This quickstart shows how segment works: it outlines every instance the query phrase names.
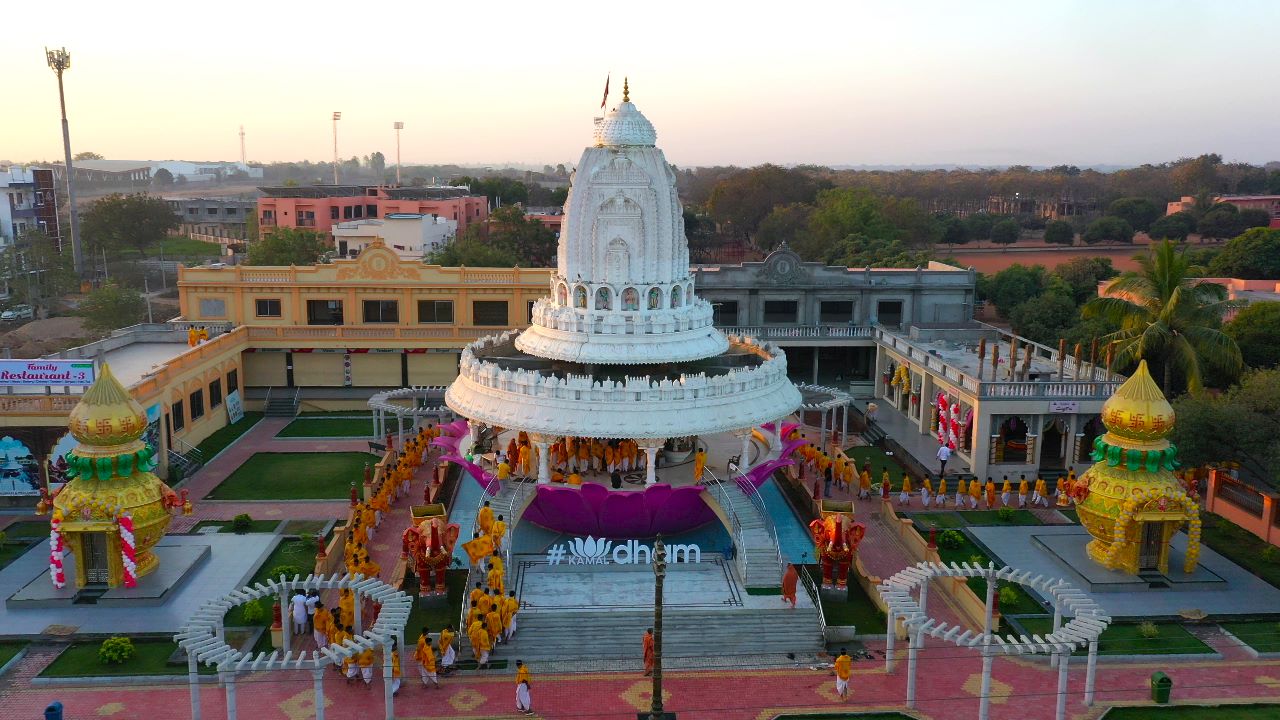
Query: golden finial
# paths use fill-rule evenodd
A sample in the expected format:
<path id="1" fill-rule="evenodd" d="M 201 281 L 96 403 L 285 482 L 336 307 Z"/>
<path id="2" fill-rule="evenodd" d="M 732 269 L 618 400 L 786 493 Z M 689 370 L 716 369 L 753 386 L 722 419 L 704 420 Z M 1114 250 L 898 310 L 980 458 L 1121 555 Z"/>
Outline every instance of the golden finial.
<path id="1" fill-rule="evenodd" d="M 629 79 L 624 76 L 624 89 L 623 102 L 629 102 Z"/>

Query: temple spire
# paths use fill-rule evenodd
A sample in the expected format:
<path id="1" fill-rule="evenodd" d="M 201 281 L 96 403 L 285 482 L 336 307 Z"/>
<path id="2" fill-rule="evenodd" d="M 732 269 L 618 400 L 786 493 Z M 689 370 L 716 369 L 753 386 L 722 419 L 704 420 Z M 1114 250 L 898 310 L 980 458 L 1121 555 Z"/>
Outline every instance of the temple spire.
<path id="1" fill-rule="evenodd" d="M 624 89 L 623 102 L 629 102 L 629 79 L 624 76 Z"/>

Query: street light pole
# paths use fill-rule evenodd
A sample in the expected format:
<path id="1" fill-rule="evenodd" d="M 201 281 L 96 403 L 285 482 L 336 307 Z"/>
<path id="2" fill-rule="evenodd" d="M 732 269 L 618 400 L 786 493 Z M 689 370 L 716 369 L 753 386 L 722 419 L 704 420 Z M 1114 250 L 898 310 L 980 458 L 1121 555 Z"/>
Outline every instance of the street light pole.
<path id="1" fill-rule="evenodd" d="M 65 167 L 69 206 L 74 270 L 78 276 L 83 277 L 85 270 L 85 265 L 79 230 L 79 220 L 73 178 L 72 156 L 69 135 L 69 126 L 66 111 L 63 78 L 64 72 L 70 68 L 71 58 L 65 48 L 50 50 L 46 47 L 47 64 L 57 75 L 61 115 L 61 125 L 64 144 Z"/>
<path id="2" fill-rule="evenodd" d="M 334 111 L 332 116 L 333 124 L 333 177 L 334 185 L 339 184 L 339 167 L 338 144 L 337 126 L 338 122 L 341 118 L 341 111 Z"/>
<path id="3" fill-rule="evenodd" d="M 654 668 L 652 678 L 652 698 L 650 720 L 663 720 L 665 716 L 662 695 L 662 653 L 663 631 L 663 601 L 664 581 L 667 568 L 667 552 L 661 534 L 657 534 L 653 549 L 653 565 L 655 577 L 654 618 Z"/>
<path id="4" fill-rule="evenodd" d="M 401 132 L 404 126 L 403 121 L 395 121 L 393 126 L 396 132 L 396 181 L 397 185 L 401 185 L 401 154 L 400 150 L 401 146 L 400 140 Z"/>

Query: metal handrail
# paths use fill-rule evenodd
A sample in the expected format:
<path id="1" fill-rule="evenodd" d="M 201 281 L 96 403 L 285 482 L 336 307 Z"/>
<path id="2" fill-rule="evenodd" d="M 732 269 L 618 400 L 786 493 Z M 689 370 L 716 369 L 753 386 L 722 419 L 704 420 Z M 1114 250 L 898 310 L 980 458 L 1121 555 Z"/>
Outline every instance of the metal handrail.
<path id="1" fill-rule="evenodd" d="M 467 568 L 467 577 L 464 586 L 464 594 L 458 621 L 458 638 L 464 637 L 467 629 L 465 621 L 469 608 L 467 596 L 473 586 L 473 569 L 469 562 Z M 474 509 L 473 516 L 473 534 L 475 530 L 474 520 L 483 506 L 485 501 L 497 497 L 490 493 L 487 486 L 485 486 Z M 459 468 L 462 473 L 470 475 L 466 470 Z"/>
<path id="2" fill-rule="evenodd" d="M 715 482 L 703 484 L 715 497 L 730 519 L 730 530 L 736 549 L 736 562 L 744 582 L 746 581 L 746 550 L 743 538 L 741 523 L 733 503 L 732 498 L 725 488 L 719 478 L 708 468 L 703 469 Z"/>
<path id="3" fill-rule="evenodd" d="M 821 632 L 824 637 L 827 626 L 821 600 L 819 589 L 805 566 L 798 567 L 798 574 L 801 582 L 814 605 L 817 611 Z"/>
<path id="4" fill-rule="evenodd" d="M 786 564 L 782 556 L 780 541 L 775 524 L 764 505 L 763 499 L 758 490 L 740 470 L 735 480 L 739 488 L 748 498 L 760 515 L 765 526 L 772 535 L 780 572 L 780 578 L 785 572 Z"/>

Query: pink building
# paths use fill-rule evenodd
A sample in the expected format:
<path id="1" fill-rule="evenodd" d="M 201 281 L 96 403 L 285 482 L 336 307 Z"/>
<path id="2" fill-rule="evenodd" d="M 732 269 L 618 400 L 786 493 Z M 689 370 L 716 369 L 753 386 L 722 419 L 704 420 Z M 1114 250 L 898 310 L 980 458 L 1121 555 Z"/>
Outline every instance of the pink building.
<path id="1" fill-rule="evenodd" d="M 1214 197 L 1213 203 L 1229 203 L 1241 210 L 1250 209 L 1265 210 L 1271 217 L 1269 228 L 1280 228 L 1280 195 L 1223 195 Z M 1184 196 L 1178 201 L 1167 203 L 1167 214 L 1190 210 L 1195 204 L 1195 198 L 1191 196 Z"/>
<path id="2" fill-rule="evenodd" d="M 1242 307 L 1254 302 L 1280 302 L 1280 280 L 1274 279 L 1259 280 L 1231 278 L 1200 278 L 1202 282 L 1217 284 L 1227 288 L 1227 298 L 1233 306 L 1224 314 L 1223 321 L 1230 321 Z M 1097 292 L 1099 297 L 1110 296 L 1110 287 L 1114 280 L 1099 281 Z"/>
<path id="3" fill-rule="evenodd" d="M 1244 481 L 1225 470 L 1215 469 L 1210 472 L 1207 491 L 1205 495 L 1205 509 L 1227 519 L 1273 545 L 1280 546 L 1280 491 L 1270 487 L 1261 487 Z"/>
<path id="4" fill-rule="evenodd" d="M 258 199 L 259 230 L 266 232 L 275 227 L 298 227 L 314 230 L 332 237 L 332 226 L 342 222 L 382 217 L 394 213 L 412 213 L 437 216 L 457 222 L 457 230 L 460 234 L 471 224 L 488 220 L 488 202 L 486 196 L 470 194 L 469 188 L 448 186 L 422 187 L 315 185 L 311 186 L 259 188 L 265 195 Z"/>

